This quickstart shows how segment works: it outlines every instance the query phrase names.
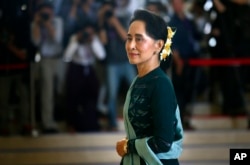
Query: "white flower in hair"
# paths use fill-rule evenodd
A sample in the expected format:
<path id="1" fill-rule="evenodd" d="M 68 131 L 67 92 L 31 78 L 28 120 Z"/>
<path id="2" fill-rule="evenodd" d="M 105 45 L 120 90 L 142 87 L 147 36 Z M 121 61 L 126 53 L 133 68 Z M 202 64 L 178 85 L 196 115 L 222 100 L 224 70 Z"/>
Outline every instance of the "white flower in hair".
<path id="1" fill-rule="evenodd" d="M 172 38 L 174 35 L 176 31 L 171 31 L 173 30 L 169 27 L 167 27 L 167 30 L 168 34 L 167 39 L 165 43 L 164 47 L 161 53 L 160 54 L 160 60 L 166 60 L 166 58 L 170 55 L 171 51 L 171 47 L 170 49 L 172 42 Z"/>

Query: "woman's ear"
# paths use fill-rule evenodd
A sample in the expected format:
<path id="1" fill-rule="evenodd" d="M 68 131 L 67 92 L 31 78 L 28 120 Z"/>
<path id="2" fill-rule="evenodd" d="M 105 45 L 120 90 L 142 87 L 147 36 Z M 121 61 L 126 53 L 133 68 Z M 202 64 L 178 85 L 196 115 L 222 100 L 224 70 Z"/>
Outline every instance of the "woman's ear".
<path id="1" fill-rule="evenodd" d="M 164 41 L 162 40 L 157 40 L 155 46 L 156 44 L 156 48 L 157 52 L 160 52 L 164 45 Z"/>

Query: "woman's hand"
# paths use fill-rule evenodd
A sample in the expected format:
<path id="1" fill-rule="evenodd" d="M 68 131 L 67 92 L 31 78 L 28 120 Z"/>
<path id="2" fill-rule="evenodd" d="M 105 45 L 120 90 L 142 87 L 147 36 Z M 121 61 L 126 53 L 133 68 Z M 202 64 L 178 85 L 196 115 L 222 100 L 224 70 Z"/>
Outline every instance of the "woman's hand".
<path id="1" fill-rule="evenodd" d="M 116 143 L 116 150 L 119 156 L 123 157 L 123 156 L 127 154 L 127 145 L 128 139 L 123 139 L 119 141 Z"/>

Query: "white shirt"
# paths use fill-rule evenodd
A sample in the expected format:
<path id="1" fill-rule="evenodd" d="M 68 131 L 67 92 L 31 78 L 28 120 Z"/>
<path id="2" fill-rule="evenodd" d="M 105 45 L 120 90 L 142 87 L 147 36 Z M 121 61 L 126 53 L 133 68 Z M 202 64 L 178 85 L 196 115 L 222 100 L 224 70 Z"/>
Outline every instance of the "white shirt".
<path id="1" fill-rule="evenodd" d="M 42 57 L 52 57 L 59 56 L 62 52 L 62 48 L 63 30 L 63 22 L 61 18 L 57 17 L 56 16 L 53 20 L 53 25 L 55 29 L 55 35 L 53 39 L 50 38 L 46 36 L 48 36 L 48 32 L 44 29 L 41 28 L 41 33 L 40 38 L 35 39 L 33 35 L 31 33 L 32 40 L 34 44 L 35 45 L 39 47 Z M 31 28 L 34 28 L 34 23 L 32 22 Z"/>
<path id="2" fill-rule="evenodd" d="M 106 57 L 106 53 L 103 45 L 99 39 L 98 36 L 94 36 L 92 42 L 89 44 L 79 44 L 77 40 L 77 36 L 75 35 L 73 35 L 70 39 L 70 41 L 68 45 L 65 50 L 64 55 L 64 59 L 66 62 L 70 62 L 71 61 L 78 64 L 85 66 L 91 65 L 94 64 L 96 58 L 100 60 L 104 59 Z"/>

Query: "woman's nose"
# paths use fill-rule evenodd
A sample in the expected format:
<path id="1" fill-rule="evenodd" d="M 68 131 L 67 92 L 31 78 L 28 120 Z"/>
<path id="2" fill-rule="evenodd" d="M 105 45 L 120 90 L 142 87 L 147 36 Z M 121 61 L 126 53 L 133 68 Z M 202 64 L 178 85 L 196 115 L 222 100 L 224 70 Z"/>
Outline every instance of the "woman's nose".
<path id="1" fill-rule="evenodd" d="M 134 50 L 135 48 L 135 41 L 133 40 L 131 40 L 127 42 L 127 48 L 130 50 Z"/>

